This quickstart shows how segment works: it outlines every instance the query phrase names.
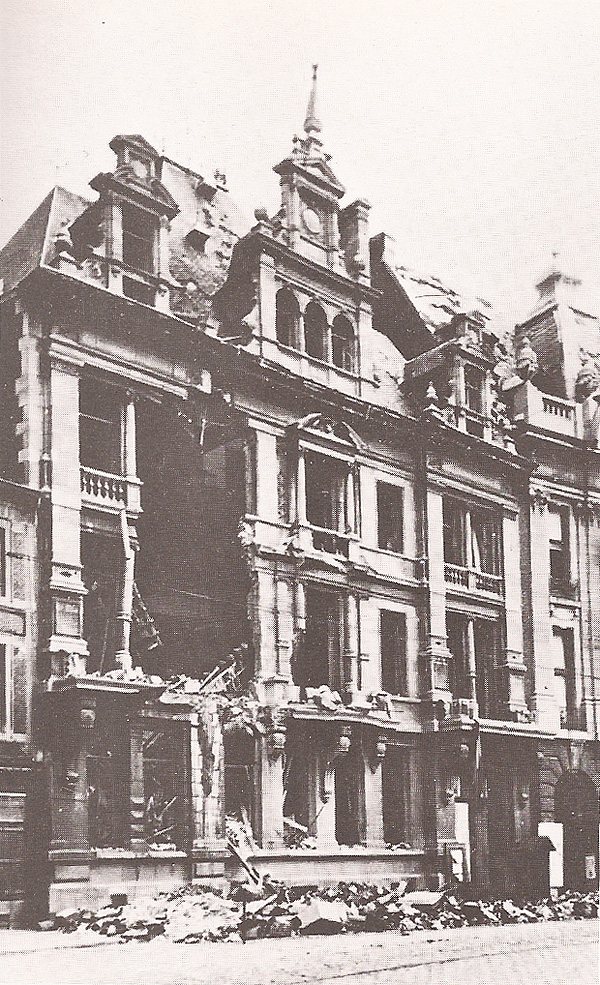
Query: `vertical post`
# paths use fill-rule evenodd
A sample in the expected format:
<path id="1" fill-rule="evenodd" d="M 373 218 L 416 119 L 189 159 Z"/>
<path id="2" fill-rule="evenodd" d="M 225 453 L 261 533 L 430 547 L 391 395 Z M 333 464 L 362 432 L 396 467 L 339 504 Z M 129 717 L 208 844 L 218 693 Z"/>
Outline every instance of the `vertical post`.
<path id="1" fill-rule="evenodd" d="M 429 587 L 429 639 L 423 654 L 424 668 L 424 691 L 431 701 L 442 700 L 448 703 L 451 698 L 449 690 L 448 673 L 448 663 L 449 653 L 446 643 L 446 601 L 443 530 L 443 497 L 437 490 L 427 489 L 427 544 Z"/>
<path id="2" fill-rule="evenodd" d="M 474 618 L 467 618 L 466 623 L 466 643 L 467 671 L 469 682 L 469 697 L 476 705 L 477 699 L 477 671 L 475 641 L 474 626 Z"/>
<path id="3" fill-rule="evenodd" d="M 359 608 L 357 596 L 351 593 L 347 596 L 346 607 L 346 656 L 348 665 L 345 673 L 344 688 L 352 695 L 359 690 L 358 671 L 359 647 Z"/>
<path id="4" fill-rule="evenodd" d="M 269 737 L 260 740 L 258 754 L 260 765 L 260 776 L 261 788 L 260 792 L 261 818 L 261 844 L 263 849 L 274 849 L 283 847 L 283 798 L 284 794 L 283 777 L 283 757 L 280 751 L 277 755 L 269 745 Z"/>
<path id="5" fill-rule="evenodd" d="M 534 696 L 537 724 L 543 728 L 554 730 L 558 727 L 558 714 L 554 700 L 554 679 L 553 652 L 549 614 L 549 544 L 547 524 L 547 500 L 541 492 L 535 491 L 532 495 L 530 522 L 531 603 L 532 611 L 534 663 Z"/>
<path id="6" fill-rule="evenodd" d="M 143 726 L 138 723 L 132 722 L 130 726 L 130 846 L 132 850 L 141 849 L 144 845 L 144 811 L 145 807 L 144 792 L 143 757 Z"/>
<path id="7" fill-rule="evenodd" d="M 119 609 L 116 615 L 118 648 L 115 654 L 116 663 L 126 672 L 132 669 L 132 662 L 130 648 L 130 639 L 132 615 L 135 560 L 135 553 L 130 541 L 127 517 L 125 509 L 120 513 L 122 542 L 124 553 L 124 566 Z"/>
<path id="8" fill-rule="evenodd" d="M 369 760 L 369 749 L 365 757 L 364 780 L 366 829 L 365 835 L 366 846 L 378 849 L 384 847 L 383 811 L 382 788 L 382 767 L 380 762 L 375 762 L 372 769 Z M 373 741 L 373 735 L 369 739 Z"/>

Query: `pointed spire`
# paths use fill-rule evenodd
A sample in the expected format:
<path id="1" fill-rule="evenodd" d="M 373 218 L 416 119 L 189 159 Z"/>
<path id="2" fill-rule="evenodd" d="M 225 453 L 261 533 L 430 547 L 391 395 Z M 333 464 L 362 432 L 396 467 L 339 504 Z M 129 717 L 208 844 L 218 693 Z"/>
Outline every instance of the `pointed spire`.
<path id="1" fill-rule="evenodd" d="M 304 131 L 308 134 L 321 132 L 321 123 L 317 114 L 317 75 L 318 65 L 314 63 L 313 68 L 312 85 L 307 108 L 306 118 L 304 122 Z"/>

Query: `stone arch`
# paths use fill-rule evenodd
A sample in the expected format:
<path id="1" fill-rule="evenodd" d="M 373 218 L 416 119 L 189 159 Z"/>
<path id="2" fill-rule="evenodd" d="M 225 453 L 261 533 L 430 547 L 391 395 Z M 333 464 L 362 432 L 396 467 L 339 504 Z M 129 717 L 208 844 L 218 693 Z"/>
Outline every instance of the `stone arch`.
<path id="1" fill-rule="evenodd" d="M 326 313 L 320 304 L 311 300 L 306 307 L 304 314 L 304 332 L 305 350 L 310 356 L 328 362 L 329 354 L 329 343 L 328 339 L 329 329 Z"/>
<path id="2" fill-rule="evenodd" d="M 298 348 L 298 331 L 300 310 L 298 302 L 292 290 L 285 286 L 276 293 L 276 340 L 283 345 L 294 348 Z"/>

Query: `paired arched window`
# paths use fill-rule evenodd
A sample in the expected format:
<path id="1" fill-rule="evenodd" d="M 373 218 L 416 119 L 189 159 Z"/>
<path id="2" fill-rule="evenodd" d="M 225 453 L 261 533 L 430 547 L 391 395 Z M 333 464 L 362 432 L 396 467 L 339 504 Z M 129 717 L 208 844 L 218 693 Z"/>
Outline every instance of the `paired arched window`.
<path id="1" fill-rule="evenodd" d="M 282 288 L 276 295 L 276 337 L 278 342 L 283 345 L 295 348 L 298 348 L 298 338 L 299 308 L 298 303 L 292 291 L 286 288 Z"/>
<path id="2" fill-rule="evenodd" d="M 327 362 L 329 358 L 328 331 L 328 325 L 326 316 L 322 307 L 312 300 L 307 306 L 304 315 L 304 324 L 305 346 L 306 351 L 310 356 Z"/>
<path id="3" fill-rule="evenodd" d="M 332 338 L 332 361 L 335 366 L 349 372 L 353 371 L 354 367 L 354 331 L 352 323 L 345 316 L 340 314 L 335 317 L 333 321 L 331 334 Z"/>

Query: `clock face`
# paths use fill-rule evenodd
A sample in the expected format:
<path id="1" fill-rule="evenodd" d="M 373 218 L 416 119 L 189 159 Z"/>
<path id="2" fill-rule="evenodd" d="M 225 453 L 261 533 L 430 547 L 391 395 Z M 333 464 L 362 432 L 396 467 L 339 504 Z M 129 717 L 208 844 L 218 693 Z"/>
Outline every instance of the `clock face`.
<path id="1" fill-rule="evenodd" d="M 319 214 L 308 206 L 303 209 L 302 216 L 303 222 L 308 232 L 314 235 L 318 235 L 321 231 L 321 218 Z"/>

